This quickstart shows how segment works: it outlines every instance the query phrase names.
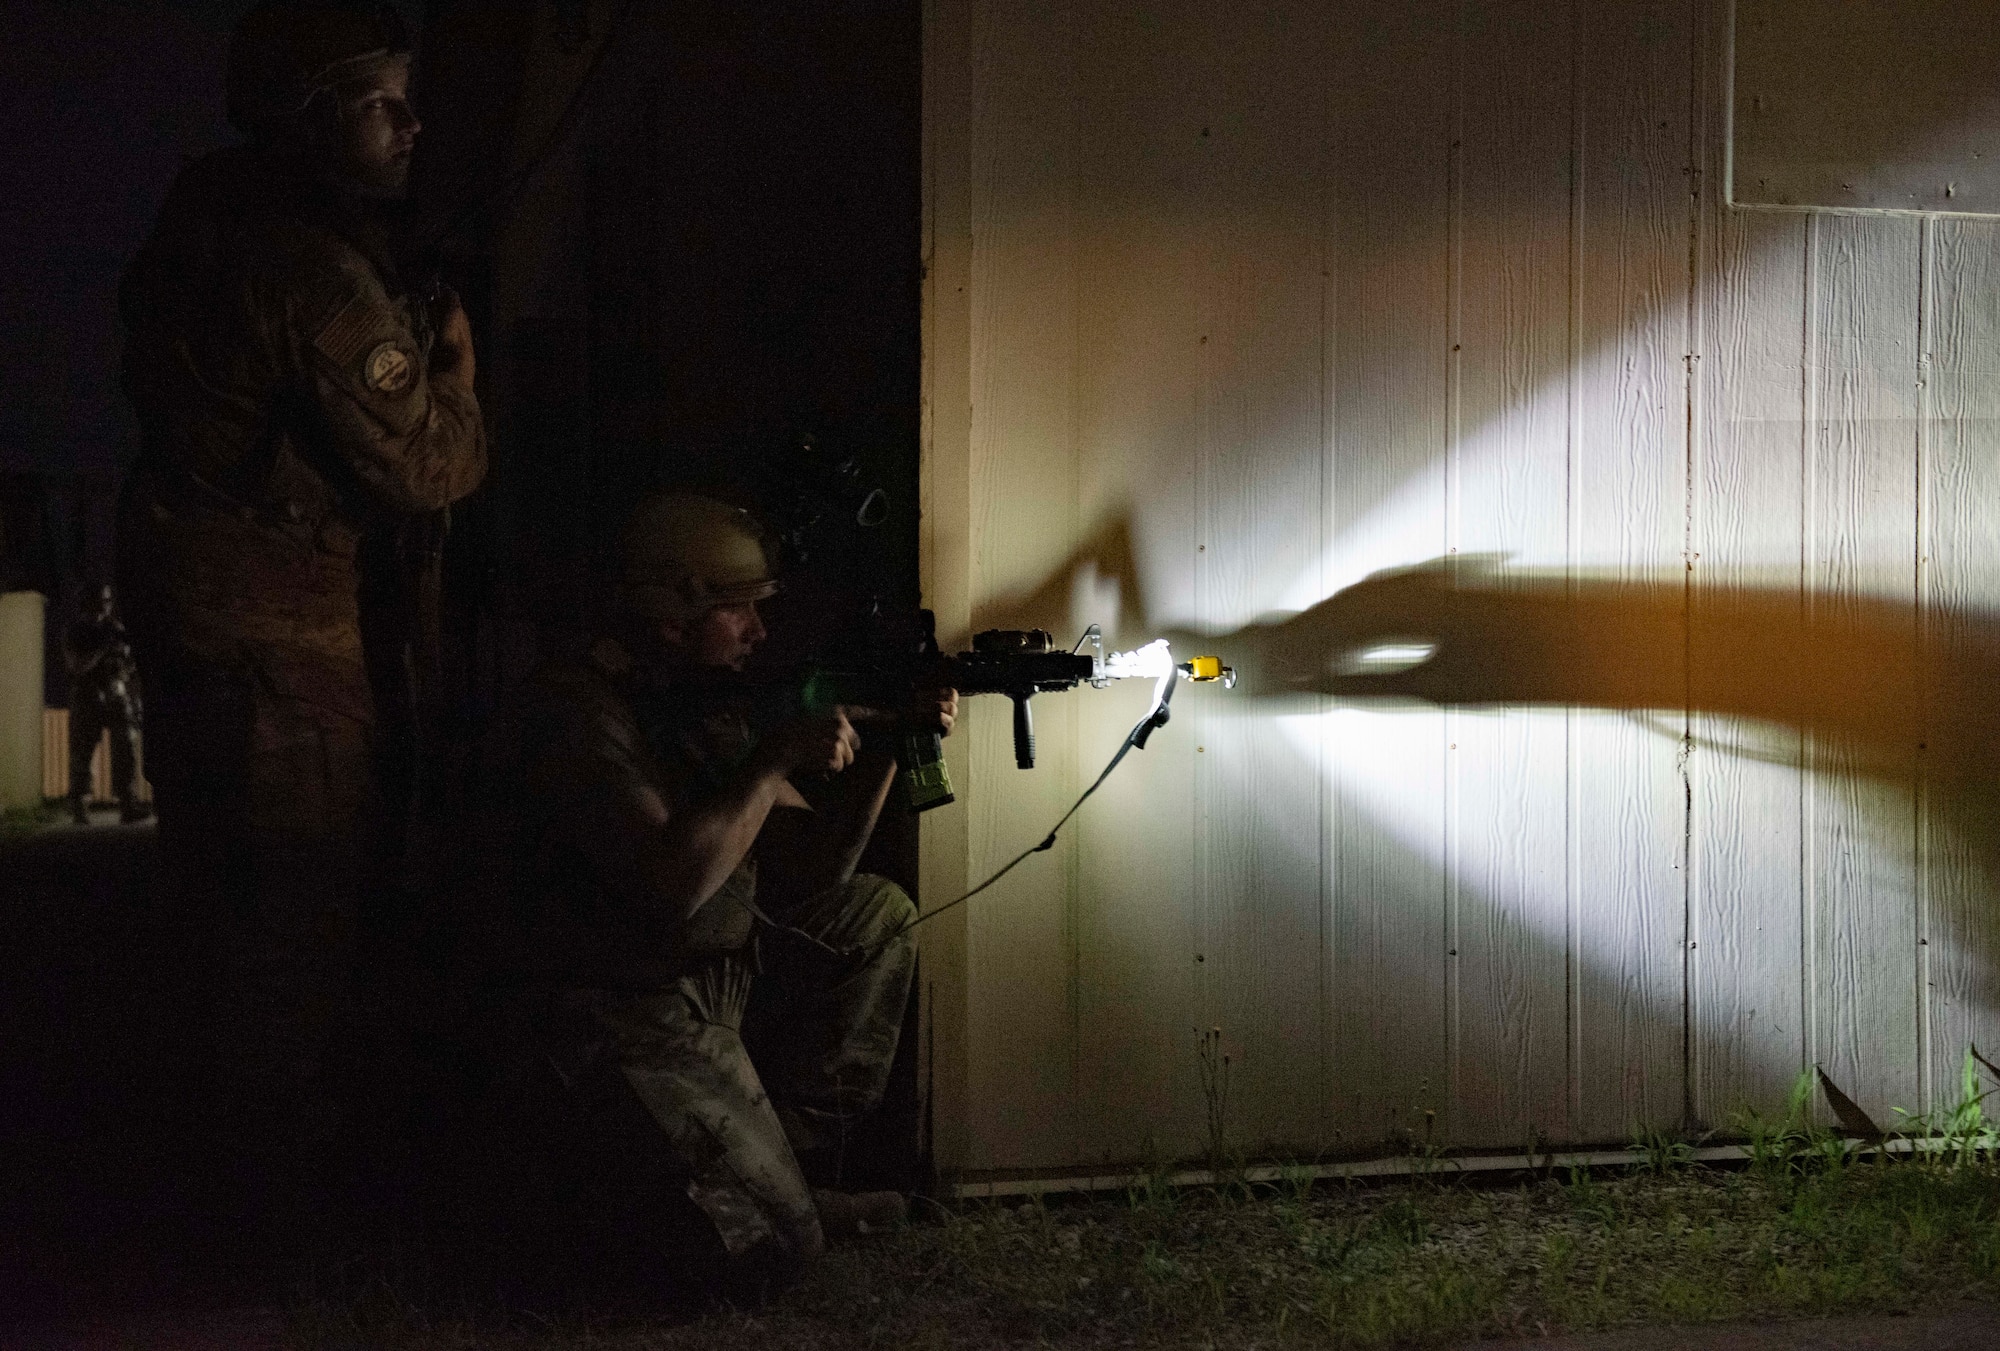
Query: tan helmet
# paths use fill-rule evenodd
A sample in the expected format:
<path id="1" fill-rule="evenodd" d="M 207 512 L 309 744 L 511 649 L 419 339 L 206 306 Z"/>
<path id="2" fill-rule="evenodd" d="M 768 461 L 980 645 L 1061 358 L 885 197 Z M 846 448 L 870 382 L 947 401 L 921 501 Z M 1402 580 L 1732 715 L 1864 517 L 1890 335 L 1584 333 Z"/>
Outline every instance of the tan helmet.
<path id="1" fill-rule="evenodd" d="M 687 621 L 713 606 L 759 600 L 772 596 L 779 588 L 754 522 L 747 512 L 713 499 L 681 492 L 655 494 L 643 500 L 628 521 L 621 543 L 622 587 L 626 605 L 647 619 Z"/>
<path id="2" fill-rule="evenodd" d="M 393 6 L 380 0 L 261 0 L 239 20 L 228 46 L 226 73 L 227 116 L 232 124 L 245 135 L 257 136 L 301 114 L 317 93 L 364 72 L 383 59 L 410 54 L 413 44 L 408 27 Z"/>

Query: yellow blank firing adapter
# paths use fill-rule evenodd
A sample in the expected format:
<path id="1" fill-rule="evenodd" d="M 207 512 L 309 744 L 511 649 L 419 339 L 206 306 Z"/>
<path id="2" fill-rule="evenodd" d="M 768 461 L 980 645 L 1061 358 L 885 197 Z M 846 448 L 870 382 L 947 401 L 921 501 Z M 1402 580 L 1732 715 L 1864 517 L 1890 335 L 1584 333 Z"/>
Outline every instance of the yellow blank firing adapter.
<path id="1" fill-rule="evenodd" d="M 1196 656 L 1181 664 L 1179 669 L 1194 683 L 1204 683 L 1221 681 L 1225 688 L 1233 688 L 1237 680 L 1234 668 L 1224 665 L 1219 657 L 1210 655 Z"/>

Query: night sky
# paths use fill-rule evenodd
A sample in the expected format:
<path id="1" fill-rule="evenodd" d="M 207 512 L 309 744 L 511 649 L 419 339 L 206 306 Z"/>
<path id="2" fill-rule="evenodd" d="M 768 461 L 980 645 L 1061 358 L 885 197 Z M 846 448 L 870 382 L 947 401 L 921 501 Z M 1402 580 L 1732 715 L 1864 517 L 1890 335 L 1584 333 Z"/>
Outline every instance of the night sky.
<path id="1" fill-rule="evenodd" d="M 125 262 L 139 247 L 182 158 L 226 144 L 231 137 L 222 112 L 222 62 L 227 33 L 242 0 L 17 0 L 8 6 L 9 41 L 0 45 L 0 124 L 12 129 L 11 145 L 0 159 L 0 390 L 0 469 L 110 469 L 132 453 L 134 429 L 117 385 L 116 281 Z"/>
<path id="2" fill-rule="evenodd" d="M 223 112 L 223 66 L 228 30 L 250 0 L 9 0 L 0 52 L 0 122 L 10 133 L 0 160 L 0 470 L 110 470 L 132 455 L 135 432 L 117 383 L 119 340 L 115 298 L 119 272 L 142 242 L 180 162 L 233 140 Z"/>

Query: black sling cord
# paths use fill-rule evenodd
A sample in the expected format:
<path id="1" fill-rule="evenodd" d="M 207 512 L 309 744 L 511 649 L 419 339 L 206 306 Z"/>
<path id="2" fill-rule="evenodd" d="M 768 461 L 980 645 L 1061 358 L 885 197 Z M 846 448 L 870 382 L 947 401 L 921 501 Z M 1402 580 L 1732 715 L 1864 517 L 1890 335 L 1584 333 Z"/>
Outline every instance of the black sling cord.
<path id="1" fill-rule="evenodd" d="M 1061 830 L 1113 773 L 1131 750 L 1143 747 L 1151 732 L 1168 721 L 1170 704 L 1178 677 L 1171 672 L 1158 706 L 1136 723 L 1099 775 L 1060 818 L 1041 841 L 1020 853 L 990 876 L 951 902 L 912 918 L 871 949 L 836 949 L 817 937 L 795 927 L 772 920 L 752 901 L 745 904 L 754 918 L 766 926 L 802 940 L 830 955 L 853 961 L 859 953 L 863 965 L 873 960 L 913 929 L 969 901 L 990 888 L 1032 855 L 1052 849 Z"/>

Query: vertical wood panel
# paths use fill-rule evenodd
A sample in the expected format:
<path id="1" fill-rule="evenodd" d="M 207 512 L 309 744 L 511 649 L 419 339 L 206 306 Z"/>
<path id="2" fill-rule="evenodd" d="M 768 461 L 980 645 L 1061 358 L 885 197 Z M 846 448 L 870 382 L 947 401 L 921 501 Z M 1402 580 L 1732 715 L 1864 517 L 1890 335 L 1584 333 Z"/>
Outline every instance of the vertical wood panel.
<path id="1" fill-rule="evenodd" d="M 1581 7 L 1576 306 L 1580 350 L 1569 372 L 1578 414 L 1573 458 L 1576 559 L 1593 574 L 1646 579 L 1681 564 L 1686 534 L 1687 332 L 1690 238 L 1690 7 L 1665 0 L 1608 0 Z M 1585 1139 L 1622 1139 L 1637 1125 L 1677 1125 L 1684 1115 L 1685 787 L 1679 759 L 1682 719 L 1653 716 L 1646 724 L 1615 714 L 1579 714 L 1572 724 L 1574 884 L 1580 935 L 1576 984 L 1578 1130 Z"/>
<path id="2" fill-rule="evenodd" d="M 1838 617 L 1849 598 L 1870 595 L 1914 602 L 1917 353 L 1920 225 L 1913 218 L 1814 217 L 1812 269 L 1817 285 L 1809 334 L 1813 403 L 1808 522 L 1808 601 L 1812 614 Z M 1909 796 L 1916 750 L 1908 747 L 1902 783 L 1865 777 L 1849 748 L 1819 740 L 1809 750 L 1810 972 L 1815 1059 L 1864 1108 L 1890 1121 L 1892 1107 L 1917 1108 L 1919 1099 L 1913 813 Z"/>
<path id="3" fill-rule="evenodd" d="M 926 0 L 924 20 L 923 207 L 923 301 L 920 560 L 922 595 L 945 633 L 968 631 L 970 623 L 970 305 L 972 252 L 970 127 L 972 92 L 970 0 Z M 961 908 L 930 921 L 918 930 L 923 1079 L 931 1156 L 942 1169 L 962 1168 L 972 1156 L 974 1133 L 969 1101 L 967 912 Z M 919 903 L 928 908 L 942 906 L 968 889 L 969 855 L 965 812 L 933 810 L 919 819 Z M 944 746 L 953 783 L 968 783 L 967 737 L 953 736 Z"/>
<path id="4" fill-rule="evenodd" d="M 1066 11 L 1019 0 L 993 0 L 976 11 L 973 32 L 971 391 L 972 627 L 996 622 L 986 606 L 1033 587 L 1070 552 L 1075 540 L 1075 50 Z M 1075 840 L 1067 837 L 1051 852 L 1034 857 L 983 896 L 968 917 L 970 1102 L 978 1131 L 974 1164 L 1044 1167 L 1073 1157 L 1073 943 L 1071 905 Z M 964 795 L 972 875 L 983 877 L 1039 838 L 1075 790 L 1074 696 L 1037 700 L 1041 756 L 1033 772 L 1015 769 L 1009 708 L 987 698 L 967 727 L 970 770 Z"/>
<path id="5" fill-rule="evenodd" d="M 1707 687 L 1741 659 L 1704 627 L 1704 598 L 1717 590 L 1779 588 L 1798 597 L 1803 548 L 1805 217 L 1728 210 L 1722 179 L 1727 134 L 1721 118 L 1727 5 L 1706 7 L 1702 240 L 1696 260 L 1701 289 L 1697 314 L 1690 688 L 1697 708 Z M 1698 714 L 1692 721 L 1690 1019 L 1694 1112 L 1708 1127 L 1721 1129 L 1741 1107 L 1775 1112 L 1807 1055 L 1802 991 L 1801 742 L 1796 730 Z"/>
<path id="6" fill-rule="evenodd" d="M 1208 76 L 1197 136 L 1203 149 L 1199 209 L 1207 231 L 1203 312 L 1197 600 L 1202 625 L 1225 631 L 1261 616 L 1322 552 L 1325 459 L 1322 414 L 1323 184 L 1325 169 L 1324 15 L 1313 8 L 1245 6 L 1203 10 L 1188 44 L 1203 53 Z M 1197 758 L 1206 1007 L 1230 1055 L 1231 1128 L 1239 1146 L 1260 1154 L 1311 1152 L 1323 1128 L 1326 1024 L 1320 838 L 1321 776 L 1312 747 L 1294 744 L 1275 719 L 1202 697 L 1189 730 L 1204 748 Z"/>
<path id="7" fill-rule="evenodd" d="M 1126 539 L 1143 596 L 1126 594 L 1127 645 L 1167 625 L 1232 625 L 1392 565 L 1502 551 L 1519 568 L 1633 577 L 1689 568 L 1690 698 L 1734 660 L 1703 627 L 1704 604 L 1737 587 L 1829 615 L 1867 596 L 1926 611 L 1927 660 L 1949 666 L 1987 642 L 2000 531 L 1986 522 L 2000 462 L 2000 241 L 1985 224 L 1730 214 L 1688 177 L 1720 187 L 1723 4 L 1640 0 L 1540 8 L 1458 0 L 1213 8 L 932 0 L 963 66 L 957 97 L 963 157 L 931 187 L 966 223 L 963 268 L 934 230 L 931 358 L 961 365 L 929 374 L 926 575 L 960 628 L 1109 618 L 1070 601 L 1077 550 Z M 1454 1145 L 1601 1140 L 1692 1114 L 1717 1127 L 1742 1103 L 1773 1106 L 1801 1063 L 1817 1059 L 1872 1111 L 1920 1106 L 1921 1063 L 1942 1080 L 1969 1039 L 2000 1044 L 1992 983 L 1994 845 L 1933 799 L 1921 818 L 1905 783 L 1865 778 L 1845 747 L 1733 719 L 1653 710 L 1640 717 L 1547 709 L 1279 711 L 1184 687 L 1174 724 L 1116 777 L 1054 853 L 1034 859 L 925 947 L 965 957 L 961 1131 L 941 1156 L 957 1167 L 1085 1166 L 1201 1146 L 1195 1029 L 1217 1024 L 1234 1056 L 1233 1144 L 1290 1154 L 1373 1149 L 1439 1106 Z M 1140 689 L 1042 699 L 1043 767 L 1013 770 L 1004 702 L 971 708 L 954 825 L 926 822 L 927 878 L 978 878 L 1045 831 L 1144 706 Z M 1932 237 L 1931 388 L 1918 391 L 1924 230 Z M 969 427 L 949 430 L 953 389 L 970 402 Z M 933 1043 L 949 1054 L 950 994 Z"/>
<path id="8" fill-rule="evenodd" d="M 1447 546 L 1445 469 L 1450 260 L 1451 69 L 1435 35 L 1452 31 L 1454 0 L 1372 0 L 1349 9 L 1336 34 L 1338 57 L 1325 77 L 1334 99 L 1335 157 L 1330 186 L 1332 281 L 1328 368 L 1334 457 L 1330 472 L 1334 574 L 1315 579 L 1326 587 L 1372 570 L 1441 554 Z M 1349 707 L 1317 725 L 1334 789 L 1328 800 L 1332 876 L 1331 979 L 1334 1090 L 1328 1149 L 1375 1147 L 1427 1106 L 1442 1106 L 1449 1073 L 1444 888 L 1444 715 L 1432 709 L 1391 713 Z"/>
<path id="9" fill-rule="evenodd" d="M 1569 552 L 1569 370 L 1573 362 L 1571 298 L 1573 12 L 1567 5 L 1507 6 L 1467 3 L 1461 18 L 1462 162 L 1459 364 L 1462 391 L 1457 412 L 1455 545 L 1461 554 L 1506 554 L 1528 564 L 1561 565 Z M 1566 724 L 1560 712 L 1508 709 L 1453 714 L 1454 872 L 1459 977 L 1453 1137 L 1478 1144 L 1570 1135 L 1565 1038 L 1568 1030 Z"/>
<path id="10" fill-rule="evenodd" d="M 1931 321 L 1927 335 L 1928 402 L 1924 487 L 1924 662 L 1932 688 L 1966 689 L 1976 670 L 1989 670 L 2000 641 L 1994 610 L 2000 597 L 2000 392 L 2000 226 L 1990 221 L 1939 220 L 1933 225 Z M 1978 766 L 1968 780 L 1926 775 L 1924 903 L 1933 1106 L 1954 1103 L 1961 1063 L 1970 1043 L 1992 1058 L 2000 1047 L 2000 1010 L 1996 1010 L 1996 974 L 2000 974 L 2000 912 L 1993 901 L 2000 874 L 2000 849 L 1990 772 Z M 1928 763 L 1969 732 L 1933 704 L 1927 729 Z M 1991 700 L 1991 692 L 1973 689 L 1973 700 Z"/>
<path id="11" fill-rule="evenodd" d="M 68 790 L 68 710 L 64 708 L 45 708 L 43 714 L 42 759 L 42 795 L 51 798 L 63 796 Z"/>
<path id="12" fill-rule="evenodd" d="M 1071 622 L 1103 622 L 1108 644 L 1128 648 L 1153 637 L 1153 625 L 1191 619 L 1197 537 L 1196 490 L 1202 362 L 1200 313 L 1205 259 L 1203 218 L 1187 191 L 1204 154 L 1198 110 L 1188 105 L 1183 26 L 1122 9 L 1093 5 L 1079 16 L 1080 67 L 1080 177 L 1085 204 L 1079 257 L 1080 517 L 1114 555 L 1129 532 L 1140 576 L 1126 579 L 1116 614 L 1101 599 Z M 1197 762 L 1193 691 L 1181 690 L 1176 721 L 1124 764 L 1071 827 L 1078 839 L 1078 1057 L 1080 1158 L 1097 1162 L 1179 1157 L 1197 1148 L 1202 1120 L 1192 1029 L 1206 1020 L 1196 997 L 1195 771 Z M 1093 775 L 1145 710 L 1150 691 L 1130 682 L 1103 692 L 1079 692 L 1080 764 Z"/>

